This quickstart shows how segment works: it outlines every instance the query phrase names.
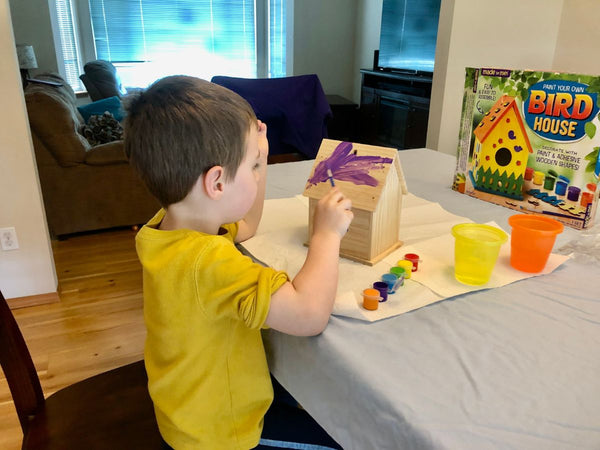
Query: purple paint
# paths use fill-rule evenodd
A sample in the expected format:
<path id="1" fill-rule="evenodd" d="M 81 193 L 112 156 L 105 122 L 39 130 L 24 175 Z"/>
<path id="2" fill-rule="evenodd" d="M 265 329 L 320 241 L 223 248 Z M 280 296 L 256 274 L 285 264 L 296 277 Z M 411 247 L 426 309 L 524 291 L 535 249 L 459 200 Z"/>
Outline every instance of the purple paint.
<path id="1" fill-rule="evenodd" d="M 313 175 L 308 181 L 308 186 L 317 184 L 321 182 L 327 182 L 329 178 L 327 172 L 328 168 L 331 170 L 336 180 L 351 182 L 356 185 L 366 185 L 374 187 L 378 185 L 378 180 L 368 174 L 370 170 L 383 169 L 385 164 L 389 164 L 393 162 L 393 158 L 388 158 L 376 156 L 358 156 L 355 152 L 351 154 L 352 148 L 352 143 L 348 142 L 341 142 L 328 158 L 318 163 L 314 171 Z"/>
<path id="2" fill-rule="evenodd" d="M 514 148 L 515 152 L 519 152 L 523 150 L 523 148 L 522 147 L 517 145 L 518 146 L 514 146 Z"/>
<path id="3" fill-rule="evenodd" d="M 516 139 L 516 136 L 514 131 L 512 130 L 511 129 L 508 133 L 508 135 L 509 139 L 513 140 Z"/>

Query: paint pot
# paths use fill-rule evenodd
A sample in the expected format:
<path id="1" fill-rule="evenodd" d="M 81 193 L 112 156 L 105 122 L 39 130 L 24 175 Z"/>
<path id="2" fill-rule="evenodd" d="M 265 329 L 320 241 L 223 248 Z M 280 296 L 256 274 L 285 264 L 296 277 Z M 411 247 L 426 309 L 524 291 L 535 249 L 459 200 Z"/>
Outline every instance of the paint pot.
<path id="1" fill-rule="evenodd" d="M 405 260 L 400 260 L 395 264 L 399 267 L 402 267 L 405 271 L 405 279 L 410 279 L 411 277 L 411 273 L 413 268 L 413 264 L 411 261 Z"/>
<path id="2" fill-rule="evenodd" d="M 581 203 L 580 203 L 582 207 L 588 207 L 586 206 L 592 203 L 593 203 L 594 198 L 594 194 L 590 192 L 585 192 L 581 194 Z"/>
<path id="3" fill-rule="evenodd" d="M 544 173 L 539 171 L 535 171 L 534 173 L 533 182 L 534 185 L 542 185 L 544 181 L 545 175 Z"/>
<path id="4" fill-rule="evenodd" d="M 452 226 L 452 234 L 455 238 L 455 276 L 456 280 L 464 284 L 471 285 L 483 285 L 489 281 L 499 253 L 501 245 L 507 241 L 508 237 L 504 231 L 496 227 L 484 224 L 466 223 Z"/>
<path id="5" fill-rule="evenodd" d="M 533 179 L 534 173 L 534 169 L 530 167 L 526 167 L 524 176 L 524 180 L 525 180 L 529 181 Z"/>
<path id="6" fill-rule="evenodd" d="M 596 184 L 592 183 L 588 183 L 586 186 L 588 190 L 593 191 L 591 192 L 596 192 L 597 186 Z"/>
<path id="7" fill-rule="evenodd" d="M 559 180 L 563 181 L 567 184 L 571 183 L 570 182 L 570 179 L 565 176 L 561 175 L 559 175 L 558 178 Z"/>
<path id="8" fill-rule="evenodd" d="M 373 283 L 373 288 L 378 290 L 380 294 L 381 298 L 380 302 L 384 302 L 387 301 L 388 295 L 388 284 L 382 281 L 378 281 Z"/>
<path id="9" fill-rule="evenodd" d="M 412 272 L 416 272 L 418 269 L 418 263 L 421 261 L 418 254 L 410 253 L 408 253 L 404 255 L 404 259 L 409 261 L 412 262 L 413 266 L 412 268 Z"/>
<path id="10" fill-rule="evenodd" d="M 579 199 L 580 191 L 581 191 L 579 187 L 573 186 L 569 186 L 568 188 L 567 199 L 571 201 L 577 202 Z"/>
<path id="11" fill-rule="evenodd" d="M 398 281 L 398 277 L 395 274 L 391 273 L 387 273 L 382 275 L 381 280 L 386 283 L 388 287 L 388 294 L 394 294 L 397 286 Z"/>
<path id="12" fill-rule="evenodd" d="M 567 188 L 567 184 L 565 181 L 559 180 L 558 182 L 557 180 L 555 187 L 555 191 L 556 195 L 560 196 L 564 196 L 566 192 Z"/>
<path id="13" fill-rule="evenodd" d="M 517 214 L 509 217 L 508 222 L 512 228 L 511 235 L 511 251 L 510 262 L 511 266 L 520 271 L 531 273 L 537 273 L 543 270 L 551 253 L 557 234 L 561 233 L 564 228 L 563 224 L 555 220 L 545 216 L 526 214 Z"/>
<path id="14" fill-rule="evenodd" d="M 363 307 L 368 310 L 377 310 L 381 297 L 378 290 L 371 288 L 363 290 Z"/>
<path id="15" fill-rule="evenodd" d="M 545 189 L 551 191 L 554 189 L 555 182 L 556 180 L 555 178 L 550 176 L 546 176 L 544 180 L 543 187 Z"/>
<path id="16" fill-rule="evenodd" d="M 558 173 L 555 170 L 551 169 L 549 170 L 547 171 L 549 172 L 547 172 L 549 176 L 556 178 L 558 177 Z"/>
<path id="17" fill-rule="evenodd" d="M 399 266 L 395 266 L 390 268 L 390 273 L 392 273 L 399 277 L 400 279 L 400 276 L 405 277 L 406 277 L 406 272 L 404 268 Z"/>

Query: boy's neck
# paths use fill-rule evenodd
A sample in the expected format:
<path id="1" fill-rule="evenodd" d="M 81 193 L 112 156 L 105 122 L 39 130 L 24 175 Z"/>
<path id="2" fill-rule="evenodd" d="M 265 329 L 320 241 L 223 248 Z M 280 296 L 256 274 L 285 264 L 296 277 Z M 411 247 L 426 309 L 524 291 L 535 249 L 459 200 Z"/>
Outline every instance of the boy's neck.
<path id="1" fill-rule="evenodd" d="M 190 229 L 208 234 L 217 235 L 222 224 L 218 218 L 211 214 L 206 213 L 209 209 L 200 207 L 196 208 L 191 208 L 186 204 L 180 203 L 169 205 L 166 209 L 166 213 L 158 229 L 165 230 Z"/>

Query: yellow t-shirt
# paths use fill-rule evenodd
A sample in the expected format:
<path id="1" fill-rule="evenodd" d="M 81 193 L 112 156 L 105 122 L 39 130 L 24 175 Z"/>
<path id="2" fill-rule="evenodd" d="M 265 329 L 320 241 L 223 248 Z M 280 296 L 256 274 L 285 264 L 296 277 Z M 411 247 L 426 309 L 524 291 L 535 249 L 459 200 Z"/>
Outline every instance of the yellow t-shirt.
<path id="1" fill-rule="evenodd" d="M 162 209 L 136 235 L 136 248 L 143 267 L 144 314 L 147 331 L 145 359 L 150 391 L 160 431 L 167 443 L 176 449 L 248 449 L 257 445 L 262 431 L 263 417 L 272 401 L 273 393 L 260 331 L 268 314 L 271 296 L 288 278 L 286 273 L 261 266 L 239 252 L 233 242 L 238 229 L 237 223 L 224 226 L 225 234 L 211 235 L 187 229 L 165 231 L 157 229 L 165 213 Z"/>

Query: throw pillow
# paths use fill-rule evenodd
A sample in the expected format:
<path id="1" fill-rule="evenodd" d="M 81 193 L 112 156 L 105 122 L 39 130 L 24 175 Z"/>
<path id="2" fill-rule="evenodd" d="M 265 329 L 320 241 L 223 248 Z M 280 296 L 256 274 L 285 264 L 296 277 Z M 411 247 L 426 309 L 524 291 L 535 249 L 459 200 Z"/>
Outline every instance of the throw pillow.
<path id="1" fill-rule="evenodd" d="M 90 117 L 88 123 L 82 126 L 80 132 L 88 141 L 90 145 L 94 146 L 122 139 L 123 135 L 123 129 L 121 125 L 113 116 L 110 112 L 106 111 L 101 115 L 94 115 Z"/>
<path id="2" fill-rule="evenodd" d="M 113 96 L 78 107 L 79 111 L 83 117 L 86 123 L 88 122 L 90 117 L 94 115 L 101 115 L 106 111 L 110 112 L 115 119 L 120 122 L 124 118 L 121 101 L 118 96 Z"/>

